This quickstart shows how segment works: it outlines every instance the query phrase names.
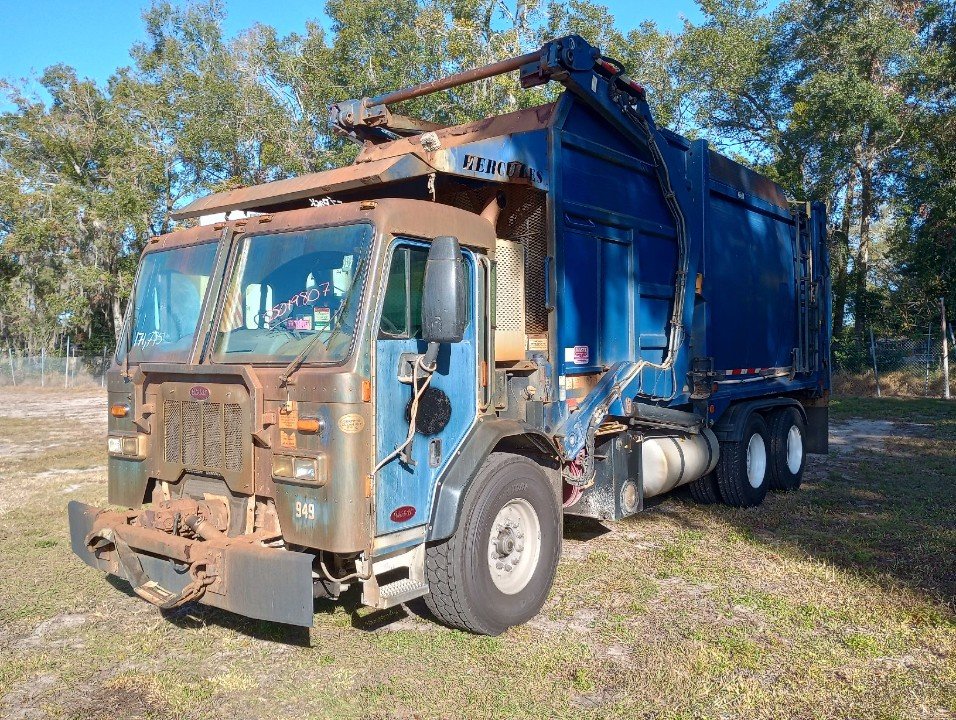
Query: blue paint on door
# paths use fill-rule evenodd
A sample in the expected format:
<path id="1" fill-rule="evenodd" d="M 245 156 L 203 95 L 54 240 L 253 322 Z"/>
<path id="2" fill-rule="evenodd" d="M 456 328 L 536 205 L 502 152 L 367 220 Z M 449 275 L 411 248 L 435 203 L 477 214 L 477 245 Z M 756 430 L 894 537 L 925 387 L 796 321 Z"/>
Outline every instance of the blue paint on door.
<path id="1" fill-rule="evenodd" d="M 444 392 L 451 400 L 451 417 L 446 427 L 435 435 L 426 437 L 416 432 L 410 454 L 415 465 L 406 465 L 397 457 L 379 471 L 376 480 L 376 534 L 385 534 L 421 525 L 428 521 L 437 478 L 477 417 L 477 331 L 476 264 L 471 251 L 463 251 L 469 290 L 470 320 L 461 343 L 442 345 L 431 386 Z M 405 439 L 408 429 L 406 409 L 412 396 L 412 386 L 399 381 L 398 376 L 402 355 L 408 353 L 424 353 L 427 345 L 420 338 L 414 314 L 420 308 L 414 308 L 409 320 L 413 328 L 398 328 L 400 312 L 391 292 L 387 289 L 383 314 L 392 316 L 381 323 L 382 330 L 391 332 L 392 338 L 380 333 L 376 342 L 376 462 L 390 453 Z M 407 248 L 409 255 L 406 279 L 412 294 L 419 292 L 428 245 L 404 240 L 393 248 L 389 262 L 389 284 L 400 282 L 401 274 L 393 263 L 397 255 Z M 415 507 L 415 515 L 399 523 L 391 518 L 393 511 L 404 506 Z M 438 463 L 430 462 L 430 446 L 435 441 L 440 442 L 441 457 Z"/>

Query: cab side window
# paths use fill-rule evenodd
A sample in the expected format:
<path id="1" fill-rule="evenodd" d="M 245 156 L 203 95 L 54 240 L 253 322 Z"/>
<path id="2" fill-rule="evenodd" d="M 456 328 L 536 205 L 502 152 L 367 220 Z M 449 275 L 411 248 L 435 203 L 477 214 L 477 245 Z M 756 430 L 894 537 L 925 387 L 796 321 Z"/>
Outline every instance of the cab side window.
<path id="1" fill-rule="evenodd" d="M 379 338 L 405 339 L 421 337 L 421 314 L 422 292 L 427 253 L 425 248 L 399 247 L 393 253 L 383 305 L 379 334 Z"/>

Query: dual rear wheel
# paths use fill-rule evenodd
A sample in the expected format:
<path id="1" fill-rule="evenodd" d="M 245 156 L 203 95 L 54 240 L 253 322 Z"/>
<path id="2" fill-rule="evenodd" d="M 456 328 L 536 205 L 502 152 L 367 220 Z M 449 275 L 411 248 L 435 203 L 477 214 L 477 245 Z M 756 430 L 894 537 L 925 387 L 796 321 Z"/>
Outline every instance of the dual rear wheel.
<path id="1" fill-rule="evenodd" d="M 788 491 L 795 490 L 800 486 L 806 461 L 805 442 L 806 426 L 799 411 L 792 406 L 773 410 L 766 419 L 755 412 L 747 420 L 740 442 L 720 442 L 720 458 L 714 472 L 689 484 L 690 495 L 699 503 L 710 504 L 720 501 L 734 507 L 754 507 L 763 502 L 768 490 Z"/>

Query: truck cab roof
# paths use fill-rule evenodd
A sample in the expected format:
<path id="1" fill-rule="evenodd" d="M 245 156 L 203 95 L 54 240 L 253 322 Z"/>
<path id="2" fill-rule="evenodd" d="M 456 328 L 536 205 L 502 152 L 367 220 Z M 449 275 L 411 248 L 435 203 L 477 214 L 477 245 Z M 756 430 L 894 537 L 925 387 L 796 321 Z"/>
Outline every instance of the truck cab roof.
<path id="1" fill-rule="evenodd" d="M 455 235 L 463 246 L 486 250 L 494 248 L 496 231 L 488 221 L 471 212 L 454 207 L 422 200 L 395 198 L 379 199 L 303 208 L 185 228 L 152 238 L 146 250 L 150 252 L 179 246 L 196 244 L 218 238 L 226 227 L 230 227 L 237 231 L 261 233 L 266 232 L 274 233 L 366 221 L 394 235 L 431 239 L 439 235 Z"/>

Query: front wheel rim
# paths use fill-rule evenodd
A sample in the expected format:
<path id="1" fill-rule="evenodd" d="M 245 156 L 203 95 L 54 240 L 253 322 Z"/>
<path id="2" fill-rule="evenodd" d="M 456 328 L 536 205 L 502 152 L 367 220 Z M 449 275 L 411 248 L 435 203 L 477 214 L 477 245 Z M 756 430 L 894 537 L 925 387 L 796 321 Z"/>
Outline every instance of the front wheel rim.
<path id="1" fill-rule="evenodd" d="M 767 465 L 766 446 L 764 439 L 759 433 L 754 433 L 748 441 L 746 462 L 747 470 L 747 478 L 749 483 L 752 488 L 759 488 L 763 483 Z"/>
<path id="2" fill-rule="evenodd" d="M 803 460 L 803 453 L 802 434 L 798 426 L 792 425 L 787 436 L 787 467 L 791 474 L 796 475 L 800 470 Z"/>
<path id="3" fill-rule="evenodd" d="M 536 512 L 530 503 L 522 498 L 516 498 L 505 504 L 498 513 L 493 521 L 489 536 L 487 557 L 490 574 L 495 585 L 502 593 L 510 595 L 518 593 L 527 586 L 535 572 L 541 554 L 541 525 Z"/>

